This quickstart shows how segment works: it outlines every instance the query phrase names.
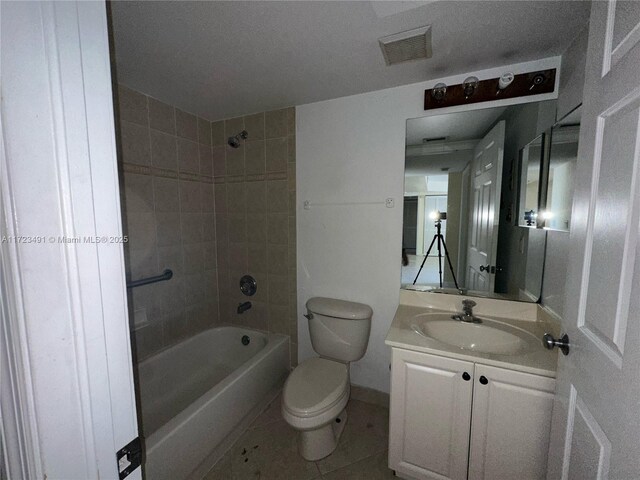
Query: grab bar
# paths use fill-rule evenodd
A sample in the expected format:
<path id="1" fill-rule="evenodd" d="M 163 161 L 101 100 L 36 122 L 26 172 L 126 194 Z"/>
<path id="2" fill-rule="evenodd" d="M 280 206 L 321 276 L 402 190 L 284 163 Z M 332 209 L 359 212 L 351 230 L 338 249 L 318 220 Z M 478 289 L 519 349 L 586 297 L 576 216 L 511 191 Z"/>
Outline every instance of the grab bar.
<path id="1" fill-rule="evenodd" d="M 166 268 L 161 275 L 154 276 L 141 279 L 133 281 L 127 283 L 127 288 L 133 288 L 162 281 L 168 280 L 172 278 L 173 274 L 172 270 Z"/>

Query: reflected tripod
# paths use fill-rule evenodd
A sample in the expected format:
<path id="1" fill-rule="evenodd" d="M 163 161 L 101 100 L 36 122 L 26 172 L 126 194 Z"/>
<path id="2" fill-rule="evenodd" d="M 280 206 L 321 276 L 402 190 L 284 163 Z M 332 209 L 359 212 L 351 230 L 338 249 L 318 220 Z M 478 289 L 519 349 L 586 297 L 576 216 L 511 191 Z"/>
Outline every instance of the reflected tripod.
<path id="1" fill-rule="evenodd" d="M 442 262 L 443 259 L 441 247 L 443 248 L 448 265 L 451 272 L 456 289 L 459 289 L 457 281 L 443 235 L 441 233 L 441 220 L 446 218 L 446 212 L 438 212 L 435 222 L 435 225 L 437 232 L 434 236 L 423 261 L 413 283 L 414 286 L 417 280 L 434 245 L 437 243 L 439 278 L 439 285 L 441 289 L 443 287 Z"/>

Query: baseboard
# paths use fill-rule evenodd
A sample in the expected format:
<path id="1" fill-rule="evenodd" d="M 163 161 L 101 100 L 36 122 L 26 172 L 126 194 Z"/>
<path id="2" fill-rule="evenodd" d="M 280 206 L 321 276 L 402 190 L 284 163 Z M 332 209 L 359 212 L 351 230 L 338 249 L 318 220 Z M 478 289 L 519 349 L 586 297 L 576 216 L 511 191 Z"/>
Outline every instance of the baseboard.
<path id="1" fill-rule="evenodd" d="M 390 399 L 389 394 L 384 392 L 373 389 L 352 384 L 350 397 L 353 399 L 383 407 L 388 409 L 389 407 Z"/>

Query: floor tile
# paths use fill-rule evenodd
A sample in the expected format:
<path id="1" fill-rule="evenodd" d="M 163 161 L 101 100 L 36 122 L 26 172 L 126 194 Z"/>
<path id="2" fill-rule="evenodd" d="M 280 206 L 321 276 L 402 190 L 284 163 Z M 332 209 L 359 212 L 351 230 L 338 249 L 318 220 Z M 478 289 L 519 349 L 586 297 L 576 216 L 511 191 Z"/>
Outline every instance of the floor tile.
<path id="1" fill-rule="evenodd" d="M 292 429 L 282 420 L 271 423 L 247 430 L 220 462 L 204 479 L 209 480 L 248 480 L 252 479 L 269 480 L 313 480 L 321 476 L 315 463 L 305 461 L 298 453 L 296 442 L 296 432 Z"/>
<path id="2" fill-rule="evenodd" d="M 279 394 L 254 421 L 249 428 L 251 429 L 263 426 L 283 419 L 281 411 L 281 394 Z"/>
<path id="3" fill-rule="evenodd" d="M 362 402 L 358 402 L 358 404 L 347 407 L 348 416 L 346 426 L 336 449 L 332 454 L 325 458 L 316 462 L 321 473 L 324 474 L 359 461 L 367 457 L 377 453 L 382 452 L 387 449 L 388 441 L 387 435 L 378 433 L 376 430 L 382 431 L 385 428 L 381 425 L 377 428 L 374 427 L 376 421 L 374 417 L 367 420 L 367 416 L 357 412 L 358 408 Z M 351 412 L 354 412 L 355 421 L 351 422 Z"/>
<path id="4" fill-rule="evenodd" d="M 373 456 L 364 459 L 352 464 L 329 473 L 322 476 L 322 480 L 387 480 L 396 479 L 392 470 L 388 468 L 388 453 L 386 450 Z"/>

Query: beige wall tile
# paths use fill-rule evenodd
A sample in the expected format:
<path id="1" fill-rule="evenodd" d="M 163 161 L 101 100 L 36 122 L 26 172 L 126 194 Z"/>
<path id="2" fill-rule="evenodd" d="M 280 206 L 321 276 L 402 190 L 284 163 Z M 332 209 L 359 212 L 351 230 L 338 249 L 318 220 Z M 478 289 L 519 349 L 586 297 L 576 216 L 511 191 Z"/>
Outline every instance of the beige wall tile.
<path id="1" fill-rule="evenodd" d="M 288 281 L 286 275 L 269 275 L 269 305 L 277 305 L 288 306 L 289 293 L 288 292 Z M 288 310 L 287 312 L 287 320 L 288 318 Z"/>
<path id="2" fill-rule="evenodd" d="M 296 131 L 296 111 L 295 107 L 290 107 L 286 109 L 287 111 L 287 125 L 288 135 L 295 135 Z"/>
<path id="3" fill-rule="evenodd" d="M 217 177 L 221 177 L 226 175 L 226 149 L 224 145 L 212 147 L 213 176 Z"/>
<path id="4" fill-rule="evenodd" d="M 215 214 L 223 214 L 227 212 L 227 199 L 226 184 L 214 184 L 215 208 Z"/>
<path id="5" fill-rule="evenodd" d="M 288 250 L 287 246 L 279 245 L 268 245 L 268 272 L 272 274 L 286 275 L 288 271 Z"/>
<path id="6" fill-rule="evenodd" d="M 202 213 L 203 233 L 203 241 L 207 242 L 209 241 L 213 242 L 216 240 L 215 223 L 215 214 L 211 213 Z"/>
<path id="7" fill-rule="evenodd" d="M 175 121 L 175 110 L 172 106 L 150 97 L 148 98 L 149 106 L 149 124 L 152 129 L 155 129 L 175 136 L 176 132 Z"/>
<path id="8" fill-rule="evenodd" d="M 157 251 L 154 244 L 154 246 L 147 248 L 131 249 L 129 252 L 129 263 L 131 280 L 135 280 L 141 278 L 157 274 L 158 264 L 158 258 Z"/>
<path id="9" fill-rule="evenodd" d="M 248 251 L 248 269 L 251 274 L 255 276 L 259 274 L 267 272 L 267 247 L 265 243 L 248 243 L 247 249 Z M 253 236 L 251 234 L 249 240 L 253 240 Z"/>
<path id="10" fill-rule="evenodd" d="M 228 214 L 219 214 L 215 216 L 216 228 L 216 235 L 217 241 L 220 249 L 220 243 L 222 242 L 228 244 Z"/>
<path id="11" fill-rule="evenodd" d="M 238 243 L 236 244 L 229 244 L 229 271 L 231 275 L 231 283 L 237 285 L 241 276 L 247 273 L 247 248 L 246 243 Z"/>
<path id="12" fill-rule="evenodd" d="M 274 138 L 266 141 L 266 172 L 287 172 L 287 138 Z"/>
<path id="13" fill-rule="evenodd" d="M 217 269 L 216 246 L 216 242 L 205 242 L 203 245 L 203 267 L 205 271 L 212 271 Z"/>
<path id="14" fill-rule="evenodd" d="M 194 243 L 201 243 L 203 239 L 202 217 L 202 213 L 181 213 L 181 220 L 182 240 L 184 245 Z"/>
<path id="15" fill-rule="evenodd" d="M 295 163 L 288 163 L 287 172 L 288 187 L 289 191 L 295 191 L 296 189 L 296 168 Z"/>
<path id="16" fill-rule="evenodd" d="M 260 140 L 264 140 L 265 126 L 265 117 L 264 112 L 250 115 L 244 117 L 244 127 L 247 131 L 249 135 L 249 140 L 253 141 Z"/>
<path id="17" fill-rule="evenodd" d="M 202 212 L 213 213 L 215 209 L 214 198 L 214 188 L 213 184 L 204 183 L 200 183 L 201 192 L 202 208 Z"/>
<path id="18" fill-rule="evenodd" d="M 162 349 L 164 345 L 163 340 L 163 328 L 162 323 L 149 325 L 135 330 L 135 355 L 138 362 L 152 355 Z"/>
<path id="19" fill-rule="evenodd" d="M 227 185 L 227 213 L 236 213 L 240 214 L 245 212 L 246 204 L 245 183 L 231 183 Z"/>
<path id="20" fill-rule="evenodd" d="M 244 213 L 242 214 L 229 214 L 228 219 L 228 239 L 230 244 L 235 243 L 243 243 L 247 241 L 247 228 L 246 219 Z"/>
<path id="21" fill-rule="evenodd" d="M 257 141 L 249 141 L 245 143 L 245 172 L 247 175 L 254 174 L 265 174 L 265 143 L 262 139 Z"/>
<path id="22" fill-rule="evenodd" d="M 148 126 L 148 113 L 147 98 L 146 96 L 123 85 L 118 85 L 118 95 L 119 115 L 121 120 L 135 123 L 144 126 Z"/>
<path id="23" fill-rule="evenodd" d="M 203 264 L 204 260 L 204 247 L 202 243 L 197 243 L 193 244 L 187 244 L 183 245 L 184 274 L 189 274 L 203 272 L 204 268 Z"/>
<path id="24" fill-rule="evenodd" d="M 184 172 L 198 173 L 200 168 L 198 144 L 183 138 L 177 138 L 177 145 L 178 163 L 179 171 Z"/>
<path id="25" fill-rule="evenodd" d="M 287 138 L 288 146 L 288 162 L 295 163 L 296 159 L 296 137 L 294 136 L 290 136 Z"/>
<path id="26" fill-rule="evenodd" d="M 157 227 L 157 242 L 158 246 L 171 246 L 180 244 L 182 238 L 181 231 L 180 214 L 171 212 L 171 213 L 166 212 L 160 213 L 156 213 Z"/>
<path id="27" fill-rule="evenodd" d="M 202 193 L 201 184 L 197 182 L 181 180 L 179 182 L 180 206 L 180 211 L 188 213 L 201 212 L 202 210 Z"/>
<path id="28" fill-rule="evenodd" d="M 282 109 L 280 110 L 270 111 L 265 113 L 265 138 L 286 137 L 288 132 L 287 126 L 288 122 L 287 115 L 288 117 L 287 109 Z"/>
<path id="29" fill-rule="evenodd" d="M 279 180 L 277 181 L 271 181 L 267 182 L 267 204 L 268 212 L 273 213 L 288 213 L 288 188 L 287 181 L 283 180 Z"/>
<path id="30" fill-rule="evenodd" d="M 266 182 L 262 181 L 256 182 L 246 182 L 246 201 L 247 213 L 261 213 L 266 212 Z"/>
<path id="31" fill-rule="evenodd" d="M 128 173 L 124 174 L 125 195 L 126 203 L 125 207 L 127 212 L 136 213 L 152 213 L 154 210 L 154 203 L 153 198 L 154 196 L 152 180 L 151 176 Z"/>
<path id="32" fill-rule="evenodd" d="M 219 274 L 219 285 L 226 285 L 226 279 L 221 279 L 221 272 L 228 274 L 228 268 L 229 264 L 228 257 L 228 241 L 220 241 L 218 236 L 218 240 L 216 243 L 216 261 L 217 267 Z M 222 298 L 222 293 L 220 293 L 220 298 Z"/>
<path id="33" fill-rule="evenodd" d="M 226 143 L 225 132 L 225 128 L 224 121 L 219 121 L 215 122 L 212 122 L 211 125 L 212 145 L 216 146 L 225 145 Z"/>
<path id="34" fill-rule="evenodd" d="M 167 268 L 171 269 L 174 275 L 174 277 L 166 285 L 173 285 L 176 283 L 173 281 L 178 279 L 184 274 L 183 261 L 183 251 L 181 245 L 172 245 L 174 246 L 158 247 L 158 272 L 160 272 Z"/>
<path id="35" fill-rule="evenodd" d="M 242 144 L 237 148 L 233 148 L 229 146 L 226 147 L 226 175 L 242 175 L 245 173 L 244 160 L 244 145 Z"/>
<path id="36" fill-rule="evenodd" d="M 122 161 L 125 163 L 140 165 L 150 165 L 150 150 L 149 129 L 138 124 L 126 121 L 121 121 L 120 135 L 122 151 Z"/>
<path id="37" fill-rule="evenodd" d="M 211 146 L 200 144 L 199 145 L 200 174 L 209 176 L 213 176 L 213 161 L 212 150 Z"/>
<path id="38" fill-rule="evenodd" d="M 161 318 L 163 325 L 163 334 L 166 345 L 172 345 L 178 343 L 189 335 L 186 326 L 186 320 L 184 312 L 180 312 L 178 313 L 166 315 Z"/>
<path id="39" fill-rule="evenodd" d="M 288 218 L 287 214 L 270 214 L 267 218 L 268 243 L 275 244 L 287 245 L 289 233 L 288 224 Z"/>
<path id="40" fill-rule="evenodd" d="M 176 179 L 159 177 L 153 177 L 155 212 L 178 212 L 180 208 L 178 188 L 178 180 Z"/>
<path id="41" fill-rule="evenodd" d="M 289 323 L 287 313 L 287 307 L 279 305 L 271 305 L 271 303 L 268 307 L 268 319 L 269 331 L 273 333 L 278 333 L 288 335 L 289 333 Z"/>
<path id="42" fill-rule="evenodd" d="M 228 137 L 236 135 L 245 129 L 244 122 L 244 117 L 235 117 L 237 118 L 227 119 L 224 122 L 225 133 L 224 138 L 224 144 L 226 144 Z"/>
<path id="43" fill-rule="evenodd" d="M 175 136 L 151 129 L 150 134 L 151 162 L 156 167 L 168 169 L 175 171 L 177 170 L 177 149 Z"/>
<path id="44" fill-rule="evenodd" d="M 248 229 L 247 237 L 248 241 L 256 243 L 262 243 L 266 244 L 267 240 L 267 222 L 266 215 L 262 214 L 252 214 L 248 213 L 246 216 L 247 221 Z"/>
<path id="45" fill-rule="evenodd" d="M 127 222 L 129 239 L 128 244 L 130 251 L 143 249 L 148 250 L 155 248 L 156 238 L 156 234 L 155 230 L 156 226 L 156 219 L 154 213 L 140 213 L 132 212 L 127 214 Z"/>
<path id="46" fill-rule="evenodd" d="M 211 146 L 211 137 L 212 133 L 211 128 L 211 122 L 208 121 L 202 118 L 198 117 L 197 119 L 198 133 L 198 142 L 205 145 Z"/>
<path id="47" fill-rule="evenodd" d="M 176 122 L 176 132 L 179 137 L 185 138 L 190 140 L 194 142 L 198 142 L 198 134 L 197 117 L 193 115 L 178 109 L 175 110 Z"/>

